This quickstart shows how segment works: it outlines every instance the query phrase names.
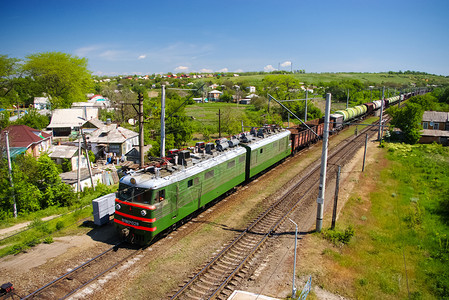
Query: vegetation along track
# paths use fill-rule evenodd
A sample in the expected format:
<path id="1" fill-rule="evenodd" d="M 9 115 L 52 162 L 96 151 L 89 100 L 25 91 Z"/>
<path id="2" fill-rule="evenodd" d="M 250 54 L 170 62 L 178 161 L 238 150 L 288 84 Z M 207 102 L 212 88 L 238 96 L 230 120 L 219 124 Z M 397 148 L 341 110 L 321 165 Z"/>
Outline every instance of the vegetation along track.
<path id="1" fill-rule="evenodd" d="M 316 161 L 309 169 L 308 173 L 304 176 L 288 191 L 251 223 L 248 227 L 220 252 L 173 295 L 170 299 L 226 299 L 240 280 L 246 276 L 249 269 L 249 265 L 262 245 L 304 198 L 316 195 L 320 173 L 320 161 Z M 359 135 L 348 138 L 333 150 L 328 159 L 329 171 L 351 159 L 365 142 L 365 132 L 371 137 L 378 130 L 368 127 L 360 131 Z"/>
<path id="2" fill-rule="evenodd" d="M 142 251 L 142 248 L 137 249 L 129 247 L 129 245 L 122 242 L 99 254 L 93 258 L 64 274 L 60 276 L 56 279 L 21 299 L 64 299 L 68 297 L 81 289 L 99 278 L 116 267 L 127 261 Z"/>

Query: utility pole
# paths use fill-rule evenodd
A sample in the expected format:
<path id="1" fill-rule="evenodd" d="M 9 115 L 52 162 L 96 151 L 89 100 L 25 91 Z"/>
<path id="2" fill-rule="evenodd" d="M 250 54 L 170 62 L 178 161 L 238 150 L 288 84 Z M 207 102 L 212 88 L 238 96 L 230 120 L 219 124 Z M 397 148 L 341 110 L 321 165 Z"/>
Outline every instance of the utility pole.
<path id="1" fill-rule="evenodd" d="M 165 157 L 165 112 L 165 103 L 166 98 L 165 85 L 162 85 L 161 102 L 161 137 L 160 148 L 161 150 L 160 155 L 161 157 Z"/>
<path id="2" fill-rule="evenodd" d="M 380 117 L 378 135 L 378 139 L 381 143 L 383 132 L 383 126 L 382 121 L 383 123 L 383 118 L 384 100 L 384 95 L 385 87 L 383 87 L 382 94 L 381 109 L 380 113 Z"/>
<path id="3" fill-rule="evenodd" d="M 292 299 L 295 299 L 296 297 L 295 277 L 296 264 L 297 248 L 297 242 L 298 226 L 294 221 L 289 218 L 289 219 L 295 226 L 295 242 L 294 257 L 293 270 L 292 289 Z"/>
<path id="4" fill-rule="evenodd" d="M 368 134 L 366 134 L 365 144 L 364 155 L 363 161 L 362 172 L 364 172 L 366 159 L 367 147 L 368 138 Z"/>
<path id="5" fill-rule="evenodd" d="M 94 190 L 96 190 L 95 189 L 92 172 L 90 162 L 90 160 L 88 152 L 88 146 L 87 142 L 86 137 L 81 128 L 80 127 L 80 131 L 83 138 L 84 146 L 85 153 L 88 166 L 89 176 L 90 174 L 91 185 Z"/>
<path id="6" fill-rule="evenodd" d="M 320 179 L 319 190 L 319 194 L 317 200 L 317 212 L 316 231 L 321 233 L 323 219 L 324 209 L 325 186 L 326 182 L 327 161 L 328 149 L 329 125 L 329 120 L 331 101 L 331 94 L 327 92 L 326 96 L 325 119 L 323 133 L 323 140 L 322 149 L 321 164 Z"/>
<path id="7" fill-rule="evenodd" d="M 221 109 L 219 109 L 218 118 L 219 116 L 219 138 L 221 138 Z"/>
<path id="8" fill-rule="evenodd" d="M 139 142 L 140 162 L 140 168 L 144 168 L 144 149 L 143 151 L 144 143 L 144 126 L 143 107 L 143 94 L 139 93 L 138 96 L 138 102 L 139 108 L 138 112 L 139 122 Z"/>
<path id="9" fill-rule="evenodd" d="M 307 106 L 308 102 L 307 104 L 308 98 L 308 90 L 306 86 L 305 102 L 305 111 L 304 122 L 307 122 Z"/>
<path id="10" fill-rule="evenodd" d="M 334 199 L 334 204 L 333 211 L 331 228 L 332 230 L 335 229 L 336 218 L 337 212 L 338 199 L 339 187 L 341 170 L 341 166 L 339 164 L 338 167 L 336 180 L 336 183 Z"/>
<path id="11" fill-rule="evenodd" d="M 14 185 L 12 175 L 12 169 L 10 153 L 9 142 L 9 132 L 7 131 L 5 131 L 6 143 L 6 148 L 8 164 L 8 169 L 10 182 L 12 190 L 13 202 L 13 212 L 14 218 L 17 218 L 17 206 L 14 189 Z"/>
<path id="12" fill-rule="evenodd" d="M 346 109 L 348 109 L 349 95 L 349 89 L 347 89 L 347 98 L 346 105 Z"/>
<path id="13" fill-rule="evenodd" d="M 78 197 L 80 196 L 79 193 L 80 192 L 81 192 L 80 174 L 81 164 L 81 138 L 78 138 L 78 157 L 77 180 L 77 187 Z"/>

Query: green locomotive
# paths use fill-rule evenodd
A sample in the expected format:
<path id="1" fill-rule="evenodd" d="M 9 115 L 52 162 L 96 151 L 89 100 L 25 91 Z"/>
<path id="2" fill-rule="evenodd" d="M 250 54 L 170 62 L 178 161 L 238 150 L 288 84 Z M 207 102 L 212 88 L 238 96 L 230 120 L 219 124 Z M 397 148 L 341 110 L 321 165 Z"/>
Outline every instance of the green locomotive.
<path id="1" fill-rule="evenodd" d="M 243 133 L 230 140 L 217 140 L 215 144 L 209 143 L 203 148 L 198 146 L 193 153 L 187 150 L 178 152 L 176 156 L 172 158 L 171 163 L 158 167 L 152 166 L 129 174 L 121 178 L 117 195 L 114 222 L 121 236 L 130 242 L 138 244 L 147 244 L 158 234 L 231 189 L 247 180 L 291 154 L 290 131 L 272 127 L 264 127 L 257 131 L 253 129 L 250 133 Z"/>

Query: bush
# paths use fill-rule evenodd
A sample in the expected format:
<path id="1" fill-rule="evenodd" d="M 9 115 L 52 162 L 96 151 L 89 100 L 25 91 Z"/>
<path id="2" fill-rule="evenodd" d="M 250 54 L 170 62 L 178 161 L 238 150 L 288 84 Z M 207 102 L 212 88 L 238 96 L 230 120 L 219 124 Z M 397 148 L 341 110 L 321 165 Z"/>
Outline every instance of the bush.
<path id="1" fill-rule="evenodd" d="M 47 237 L 42 241 L 46 244 L 50 244 L 54 242 L 52 237 L 51 236 L 49 236 Z"/>
<path id="2" fill-rule="evenodd" d="M 355 232 L 354 228 L 350 225 L 344 232 L 334 229 L 336 230 L 327 230 L 323 231 L 323 237 L 336 245 L 339 244 L 348 244 L 353 236 L 354 236 Z"/>

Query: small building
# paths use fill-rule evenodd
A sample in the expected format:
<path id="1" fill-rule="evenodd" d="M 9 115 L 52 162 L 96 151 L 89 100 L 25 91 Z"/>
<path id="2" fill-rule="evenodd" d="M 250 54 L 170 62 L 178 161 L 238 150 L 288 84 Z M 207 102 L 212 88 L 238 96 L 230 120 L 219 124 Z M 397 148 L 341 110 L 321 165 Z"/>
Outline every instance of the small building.
<path id="1" fill-rule="evenodd" d="M 421 124 L 423 128 L 419 142 L 420 143 L 431 143 L 436 142 L 445 145 L 449 145 L 449 112 L 425 111 L 422 120 Z"/>
<path id="2" fill-rule="evenodd" d="M 444 145 L 449 145 L 449 131 L 437 130 L 427 129 L 425 129 L 421 131 L 421 136 L 419 142 L 419 143 L 426 144 L 430 144 L 434 142 Z"/>
<path id="3" fill-rule="evenodd" d="M 51 103 L 50 105 L 49 98 L 47 97 L 34 97 L 33 107 L 36 109 L 40 110 L 49 109 L 51 108 Z"/>
<path id="4" fill-rule="evenodd" d="M 425 111 L 423 115 L 422 121 L 421 126 L 422 124 L 423 129 L 440 130 L 444 130 L 449 131 L 449 113 L 447 112 L 429 111 Z"/>
<path id="5" fill-rule="evenodd" d="M 2 140 L 5 140 L 5 132 L 8 131 L 9 140 L 9 144 L 11 151 L 11 153 L 15 153 L 17 155 L 21 153 L 26 153 L 31 155 L 34 157 L 39 157 L 42 153 L 47 151 L 50 147 L 52 143 L 52 135 L 44 132 L 45 131 L 34 129 L 25 125 L 12 125 L 1 131 L 1 136 Z"/>
<path id="6" fill-rule="evenodd" d="M 134 146 L 139 144 L 139 134 L 135 132 L 122 127 L 117 126 L 117 124 L 108 124 L 110 125 L 105 125 L 98 129 L 92 132 L 87 138 L 88 143 L 96 157 L 104 157 L 108 153 L 113 153 L 116 157 L 120 158 L 122 154 L 129 152 L 132 148 Z"/>
<path id="7" fill-rule="evenodd" d="M 248 87 L 249 93 L 255 93 L 256 91 L 256 87 L 254 86 L 250 86 Z"/>
<path id="8" fill-rule="evenodd" d="M 222 94 L 222 92 L 217 90 L 213 90 L 208 93 L 208 99 L 214 101 L 219 101 L 219 99 Z"/>
<path id="9" fill-rule="evenodd" d="M 94 118 L 98 118 L 98 108 L 92 108 L 82 107 L 84 108 L 58 109 L 53 111 L 50 124 L 47 127 L 48 129 L 53 131 L 53 136 L 57 137 L 61 137 L 68 136 L 75 132 L 78 132 L 80 127 L 88 121 Z"/>
<path id="10" fill-rule="evenodd" d="M 249 105 L 251 101 L 251 99 L 250 99 L 244 98 L 246 99 L 241 99 L 239 102 L 239 104 Z"/>
<path id="11" fill-rule="evenodd" d="M 62 145 L 57 145 L 55 146 L 51 146 L 49 150 L 48 149 L 49 156 L 55 163 L 61 165 L 66 159 L 71 161 L 72 170 L 77 170 L 78 166 L 78 146 Z M 81 153 L 81 168 L 88 168 L 87 160 L 84 154 L 85 153 Z"/>
<path id="12" fill-rule="evenodd" d="M 92 182 L 93 181 L 95 187 L 98 183 L 102 183 L 108 185 L 115 183 L 109 179 L 105 180 L 106 176 L 111 177 L 104 174 L 109 174 L 104 170 L 96 169 L 92 169 L 92 178 L 93 180 L 91 182 L 89 170 L 86 168 L 82 168 L 84 169 L 80 169 L 80 180 L 81 190 L 87 187 L 92 187 Z M 78 173 L 77 169 L 72 171 L 59 174 L 61 181 L 73 187 L 76 192 L 78 180 Z"/>

